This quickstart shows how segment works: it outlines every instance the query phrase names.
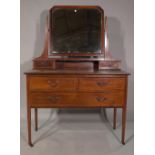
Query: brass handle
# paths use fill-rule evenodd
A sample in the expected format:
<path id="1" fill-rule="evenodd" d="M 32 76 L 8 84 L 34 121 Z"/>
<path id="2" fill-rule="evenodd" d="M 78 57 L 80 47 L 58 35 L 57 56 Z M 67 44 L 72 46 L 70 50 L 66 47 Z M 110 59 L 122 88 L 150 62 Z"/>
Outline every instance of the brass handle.
<path id="1" fill-rule="evenodd" d="M 105 82 L 97 82 L 96 84 L 99 86 L 104 86 L 108 84 Z"/>
<path id="2" fill-rule="evenodd" d="M 48 84 L 52 87 L 56 87 L 58 85 L 58 81 L 52 81 L 48 80 Z"/>
<path id="3" fill-rule="evenodd" d="M 96 97 L 96 99 L 98 102 L 102 102 L 108 99 L 105 98 L 103 97 Z"/>
<path id="4" fill-rule="evenodd" d="M 47 100 L 50 100 L 52 102 L 56 102 L 61 98 L 57 96 L 51 96 L 47 98 L 49 99 Z"/>

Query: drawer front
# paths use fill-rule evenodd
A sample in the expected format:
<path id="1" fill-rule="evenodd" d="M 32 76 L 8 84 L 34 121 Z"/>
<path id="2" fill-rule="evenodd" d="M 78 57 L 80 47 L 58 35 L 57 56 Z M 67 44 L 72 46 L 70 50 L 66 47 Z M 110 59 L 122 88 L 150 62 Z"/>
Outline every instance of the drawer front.
<path id="1" fill-rule="evenodd" d="M 88 91 L 92 92 L 97 91 L 104 91 L 102 92 L 109 90 L 109 91 L 117 89 L 118 90 L 123 90 L 125 87 L 125 79 L 123 78 L 84 78 L 86 79 L 82 78 L 84 79 L 81 78 L 79 82 L 79 90 L 82 91 Z"/>
<path id="2" fill-rule="evenodd" d="M 71 94 L 71 95 L 68 93 L 32 93 L 30 96 L 30 104 L 31 106 L 44 107 L 58 107 L 67 105 L 71 105 L 74 104 L 74 101 L 76 97 L 75 94 Z"/>
<path id="3" fill-rule="evenodd" d="M 30 78 L 29 89 L 32 91 L 72 91 L 77 89 L 77 79 L 75 78 L 58 78 L 42 77 L 32 77 Z"/>
<path id="4" fill-rule="evenodd" d="M 119 92 L 121 93 L 32 93 L 30 96 L 30 100 L 29 102 L 30 106 L 35 107 L 74 107 L 107 107 L 122 106 L 124 101 L 123 92 Z"/>
<path id="5" fill-rule="evenodd" d="M 122 106 L 123 104 L 124 99 L 123 92 L 119 92 L 121 93 L 82 93 L 77 95 L 77 99 L 76 104 L 79 105 L 86 107 L 103 107 L 101 106 L 107 107 Z"/>

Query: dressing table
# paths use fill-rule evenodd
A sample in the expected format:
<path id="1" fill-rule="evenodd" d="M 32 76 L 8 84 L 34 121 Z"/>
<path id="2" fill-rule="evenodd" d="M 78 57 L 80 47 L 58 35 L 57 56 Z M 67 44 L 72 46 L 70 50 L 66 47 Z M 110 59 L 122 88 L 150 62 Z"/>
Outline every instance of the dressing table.
<path id="1" fill-rule="evenodd" d="M 117 108 L 122 108 L 122 144 L 125 144 L 126 111 L 127 105 L 127 92 L 128 74 L 120 69 L 120 65 L 121 61 L 113 58 L 109 51 L 109 46 L 107 18 L 104 14 L 104 10 L 98 6 L 54 6 L 49 11 L 45 31 L 45 43 L 43 52 L 41 56 L 33 60 L 33 69 L 29 71 L 25 72 L 26 76 L 27 90 L 27 113 L 28 135 L 28 145 L 33 146 L 31 139 L 31 109 L 34 109 L 35 115 L 35 130 L 38 131 L 38 108 L 114 108 L 114 115 L 113 128 L 116 129 L 116 124 Z"/>

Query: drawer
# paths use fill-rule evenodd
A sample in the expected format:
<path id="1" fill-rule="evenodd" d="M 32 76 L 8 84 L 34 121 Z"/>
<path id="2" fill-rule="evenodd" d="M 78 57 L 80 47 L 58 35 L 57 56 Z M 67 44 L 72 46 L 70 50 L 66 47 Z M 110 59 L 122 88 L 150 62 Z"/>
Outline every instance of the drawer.
<path id="1" fill-rule="evenodd" d="M 30 106 L 35 107 L 59 107 L 67 105 L 70 106 L 68 105 L 72 105 L 76 102 L 74 102 L 76 98 L 76 94 L 64 93 L 31 93 L 29 102 Z"/>
<path id="2" fill-rule="evenodd" d="M 123 78 L 82 78 L 84 79 L 80 79 L 79 84 L 79 90 L 82 91 L 88 91 L 92 92 L 97 91 L 106 91 L 110 90 L 109 91 L 117 89 L 120 90 L 118 89 L 123 90 L 125 87 L 125 79 Z"/>
<path id="3" fill-rule="evenodd" d="M 121 93 L 82 93 L 78 95 L 77 94 L 77 99 L 76 104 L 79 105 L 83 106 L 84 107 L 107 107 L 122 106 L 123 104 L 124 99 L 123 92 L 119 92 Z"/>
<path id="4" fill-rule="evenodd" d="M 42 77 L 31 77 L 30 79 L 29 88 L 32 92 L 32 90 L 35 91 L 72 91 L 77 89 L 77 79 L 75 78 L 58 78 Z"/>
<path id="5" fill-rule="evenodd" d="M 119 93 L 32 93 L 30 96 L 30 100 L 29 102 L 30 106 L 35 107 L 74 107 L 107 107 L 122 106 L 123 104 L 124 99 L 123 92 Z"/>

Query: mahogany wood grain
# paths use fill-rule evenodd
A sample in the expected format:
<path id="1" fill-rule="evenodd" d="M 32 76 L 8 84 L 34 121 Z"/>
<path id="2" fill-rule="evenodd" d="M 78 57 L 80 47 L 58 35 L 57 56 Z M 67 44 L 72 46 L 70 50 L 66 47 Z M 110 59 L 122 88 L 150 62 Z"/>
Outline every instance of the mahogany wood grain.
<path id="1" fill-rule="evenodd" d="M 31 139 L 31 109 L 34 108 L 35 110 L 35 130 L 38 130 L 38 108 L 94 108 L 98 107 L 103 108 L 114 108 L 114 117 L 113 124 L 114 130 L 116 127 L 116 117 L 117 113 L 116 108 L 122 108 L 122 139 L 121 137 L 122 144 L 125 144 L 125 138 L 127 98 L 127 90 L 128 76 L 129 74 L 119 69 L 121 61 L 113 59 L 107 48 L 105 53 L 105 32 L 107 36 L 107 21 L 105 26 L 104 15 L 104 10 L 98 6 L 55 6 L 48 11 L 51 12 L 55 9 L 60 8 L 95 8 L 101 11 L 102 15 L 102 19 L 101 23 L 102 28 L 101 39 L 101 54 L 91 54 L 87 53 L 85 54 L 79 53 L 56 55 L 54 53 L 50 54 L 49 53 L 52 49 L 51 40 L 52 42 L 52 29 L 50 23 L 52 20 L 52 16 L 48 16 L 48 17 L 45 29 L 45 41 L 44 48 L 43 52 L 40 57 L 33 59 L 33 70 L 26 72 L 27 102 L 27 116 L 28 138 L 28 145 L 33 146 Z"/>
<path id="2" fill-rule="evenodd" d="M 124 94 L 124 104 L 122 110 L 122 144 L 125 145 L 125 136 L 126 122 L 126 118 L 127 104 L 127 98 L 128 84 L 128 77 L 124 78 L 126 79 L 125 89 Z"/>
<path id="3" fill-rule="evenodd" d="M 123 92 L 119 93 L 112 93 L 108 92 L 110 93 L 32 93 L 30 96 L 30 106 L 33 107 L 58 107 L 80 107 L 110 107 L 117 106 L 122 107 L 123 105 Z"/>
<path id="4" fill-rule="evenodd" d="M 31 108 L 29 106 L 27 109 L 27 119 L 28 133 L 28 143 L 32 148 L 33 145 L 31 139 Z"/>
<path id="5" fill-rule="evenodd" d="M 122 108 L 122 144 L 125 144 L 125 137 L 126 115 L 126 111 L 127 89 L 127 81 L 128 73 L 119 70 L 111 71 L 101 71 L 95 72 L 89 71 L 85 72 L 81 71 L 59 71 L 61 70 L 53 71 L 39 71 L 33 70 L 35 71 L 30 71 L 25 73 L 27 78 L 27 96 L 28 118 L 28 142 L 30 146 L 32 146 L 31 137 L 31 108 L 35 108 L 35 129 L 38 130 L 38 113 L 37 108 L 98 108 L 114 108 L 114 128 L 116 128 L 116 108 Z"/>
<path id="6" fill-rule="evenodd" d="M 45 91 L 72 91 L 76 90 L 77 86 L 77 79 L 73 78 L 62 78 L 64 77 L 59 78 L 55 78 L 47 76 L 45 77 L 41 77 L 37 76 L 39 77 L 31 77 L 30 80 L 30 90 L 35 91 L 42 91 L 40 90 Z"/>
<path id="7" fill-rule="evenodd" d="M 35 115 L 35 131 L 38 131 L 38 109 L 36 108 L 34 109 Z"/>
<path id="8" fill-rule="evenodd" d="M 117 108 L 114 108 L 114 112 L 113 125 L 113 129 L 116 129 L 116 124 L 117 112 Z"/>
<path id="9" fill-rule="evenodd" d="M 82 77 L 80 76 L 85 77 L 100 77 L 102 78 L 109 77 L 107 78 L 112 77 L 121 77 L 119 78 L 125 77 L 129 75 L 130 75 L 130 74 L 122 70 L 118 69 L 114 70 L 101 70 L 97 71 L 91 70 L 92 71 L 88 70 L 84 71 L 78 70 L 29 70 L 24 73 L 27 75 L 36 76 L 40 75 L 41 76 L 49 76 L 49 75 L 53 77 L 62 77 L 63 75 L 68 78 L 69 77 Z"/>
<path id="10" fill-rule="evenodd" d="M 122 144 L 125 145 L 125 135 L 126 121 L 126 106 L 122 108 Z"/>
<path id="11" fill-rule="evenodd" d="M 116 89 L 123 90 L 124 88 L 125 81 L 124 78 L 111 78 L 107 77 L 109 78 L 81 78 L 79 82 L 79 89 L 82 91 L 97 91 L 114 90 Z"/>

